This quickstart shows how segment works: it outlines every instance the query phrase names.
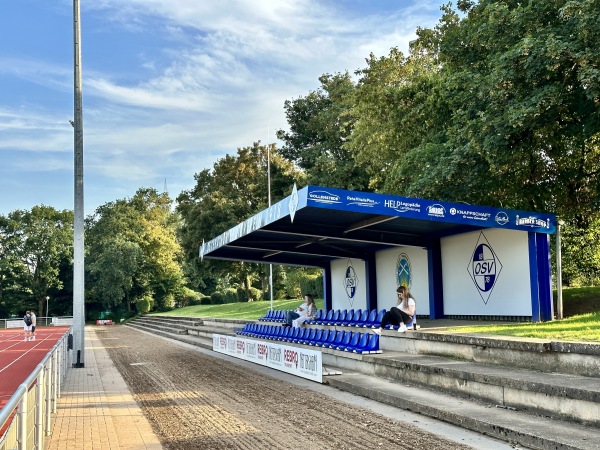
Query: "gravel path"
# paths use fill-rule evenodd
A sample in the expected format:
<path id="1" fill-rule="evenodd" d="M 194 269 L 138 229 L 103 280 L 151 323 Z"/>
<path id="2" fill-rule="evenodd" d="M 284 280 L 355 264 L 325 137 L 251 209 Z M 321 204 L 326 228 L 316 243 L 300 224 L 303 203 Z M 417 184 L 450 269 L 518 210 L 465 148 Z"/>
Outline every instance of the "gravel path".
<path id="1" fill-rule="evenodd" d="M 424 431 L 410 424 L 384 417 L 369 410 L 348 404 L 223 360 L 123 326 L 112 326 L 97 332 L 108 353 L 161 440 L 166 449 L 293 449 L 301 447 L 316 449 L 467 449 L 472 448 Z"/>

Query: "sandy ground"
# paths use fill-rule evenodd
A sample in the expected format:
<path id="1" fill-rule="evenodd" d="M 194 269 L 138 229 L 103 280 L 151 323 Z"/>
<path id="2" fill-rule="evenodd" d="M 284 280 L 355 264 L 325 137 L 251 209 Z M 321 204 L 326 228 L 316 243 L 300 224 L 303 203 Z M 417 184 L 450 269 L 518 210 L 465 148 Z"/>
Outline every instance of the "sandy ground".
<path id="1" fill-rule="evenodd" d="M 124 326 L 113 326 L 97 332 L 115 365 L 123 377 L 166 449 L 294 449 L 299 448 L 322 449 L 466 449 L 471 447 L 436 436 L 409 423 L 391 419 L 365 408 L 358 407 L 299 386 L 260 373 L 212 356 Z"/>

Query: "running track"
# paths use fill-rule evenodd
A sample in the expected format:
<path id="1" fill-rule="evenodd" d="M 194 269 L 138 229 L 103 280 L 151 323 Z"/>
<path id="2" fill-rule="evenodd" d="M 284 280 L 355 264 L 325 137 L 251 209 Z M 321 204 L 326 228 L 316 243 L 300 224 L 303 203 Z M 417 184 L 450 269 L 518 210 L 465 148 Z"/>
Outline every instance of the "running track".
<path id="1" fill-rule="evenodd" d="M 70 327 L 64 326 L 60 327 L 36 327 L 36 336 L 29 338 L 23 337 L 23 329 L 14 329 L 0 330 L 0 409 L 4 406 L 17 389 L 25 380 L 66 332 Z"/>

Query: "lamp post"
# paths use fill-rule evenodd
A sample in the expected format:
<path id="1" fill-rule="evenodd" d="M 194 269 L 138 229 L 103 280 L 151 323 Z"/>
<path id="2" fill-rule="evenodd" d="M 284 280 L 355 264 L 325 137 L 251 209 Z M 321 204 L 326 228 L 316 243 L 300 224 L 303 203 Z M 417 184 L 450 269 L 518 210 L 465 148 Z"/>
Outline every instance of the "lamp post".
<path id="1" fill-rule="evenodd" d="M 49 311 L 48 306 L 49 296 L 44 297 L 46 298 L 46 327 L 48 324 Z"/>

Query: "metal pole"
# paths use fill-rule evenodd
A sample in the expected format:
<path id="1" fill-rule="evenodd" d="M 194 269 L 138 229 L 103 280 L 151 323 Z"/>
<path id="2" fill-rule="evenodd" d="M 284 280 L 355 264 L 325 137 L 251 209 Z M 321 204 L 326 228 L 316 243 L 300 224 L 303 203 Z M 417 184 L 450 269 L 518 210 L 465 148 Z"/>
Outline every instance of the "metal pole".
<path id="1" fill-rule="evenodd" d="M 81 46 L 80 15 L 79 0 L 73 0 L 74 40 L 74 109 L 75 115 L 73 124 L 74 128 L 74 263 L 73 286 L 73 339 L 74 356 L 73 367 L 84 367 L 84 327 L 85 323 L 84 302 L 84 204 L 83 143 L 82 85 L 81 64 Z"/>
<path id="2" fill-rule="evenodd" d="M 562 286 L 562 265 L 561 258 L 562 260 L 561 251 L 561 226 L 564 225 L 564 221 L 558 220 L 557 224 L 556 237 L 556 276 L 557 298 L 557 319 L 563 319 L 563 309 Z"/>
<path id="3" fill-rule="evenodd" d="M 268 206 L 271 207 L 271 186 L 270 163 L 270 146 L 267 139 L 268 161 Z M 272 264 L 269 264 L 269 281 L 270 303 L 270 310 L 273 311 L 273 271 Z"/>

